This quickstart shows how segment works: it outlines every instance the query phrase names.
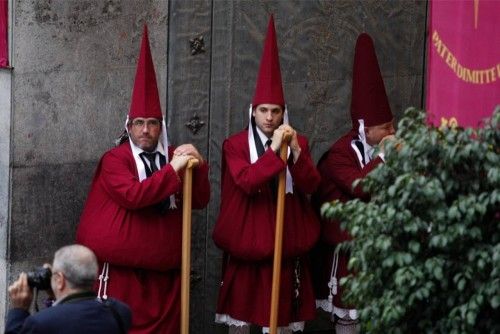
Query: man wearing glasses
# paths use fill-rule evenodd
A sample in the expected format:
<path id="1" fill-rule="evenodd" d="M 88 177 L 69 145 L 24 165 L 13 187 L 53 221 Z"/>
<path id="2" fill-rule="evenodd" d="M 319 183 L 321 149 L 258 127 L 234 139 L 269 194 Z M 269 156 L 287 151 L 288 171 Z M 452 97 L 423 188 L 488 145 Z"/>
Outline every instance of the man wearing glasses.
<path id="1" fill-rule="evenodd" d="M 77 242 L 86 245 L 96 253 L 101 266 L 101 273 L 99 277 L 98 296 L 104 299 L 108 296 L 122 300 L 130 306 L 133 314 L 131 334 L 144 333 L 179 333 L 180 311 L 180 277 L 182 222 L 182 185 L 183 171 L 189 159 L 196 158 L 201 164 L 193 171 L 193 188 L 192 207 L 196 209 L 206 207 L 211 193 L 208 178 L 208 166 L 196 148 L 190 144 L 181 145 L 175 148 L 168 145 L 166 128 L 161 111 L 154 69 L 145 27 L 130 110 L 126 122 L 126 133 L 119 146 L 105 153 L 98 165 L 77 231 Z"/>
<path id="2" fill-rule="evenodd" d="M 8 288 L 12 309 L 8 312 L 5 334 L 37 333 L 52 333 L 119 334 L 125 334 L 130 326 L 131 318 L 130 309 L 124 304 L 115 300 L 104 302 L 96 299 L 96 295 L 92 290 L 97 275 L 98 267 L 97 259 L 91 250 L 81 245 L 70 245 L 61 248 L 55 253 L 53 262 L 49 288 L 55 297 L 55 303 L 50 307 L 30 316 L 29 309 L 33 299 L 33 291 L 26 273 L 21 273 L 18 279 Z"/>

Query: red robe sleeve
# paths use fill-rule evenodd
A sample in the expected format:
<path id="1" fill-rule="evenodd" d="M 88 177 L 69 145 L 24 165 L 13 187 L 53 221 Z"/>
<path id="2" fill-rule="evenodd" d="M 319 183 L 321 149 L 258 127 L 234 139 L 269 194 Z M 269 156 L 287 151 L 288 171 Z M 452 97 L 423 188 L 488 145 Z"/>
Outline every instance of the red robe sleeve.
<path id="1" fill-rule="evenodd" d="M 181 181 L 170 164 L 167 164 L 160 170 L 141 182 L 138 178 L 136 174 L 132 173 L 129 169 L 124 167 L 124 160 L 111 151 L 106 154 L 102 160 L 101 172 L 103 187 L 114 201 L 121 206 L 128 209 L 137 209 L 146 207 L 157 203 L 167 198 L 171 195 L 181 190 L 182 186 Z"/>
<path id="2" fill-rule="evenodd" d="M 299 144 L 301 148 L 301 152 L 297 161 L 290 166 L 290 172 L 293 178 L 294 186 L 302 192 L 306 194 L 311 194 L 316 190 L 320 183 L 321 177 L 314 164 L 311 157 L 308 145 L 307 138 L 299 136 Z"/>
<path id="3" fill-rule="evenodd" d="M 354 188 L 352 185 L 356 179 L 362 179 L 383 161 L 379 156 L 370 162 L 362 168 L 351 146 L 353 135 L 348 134 L 337 141 L 327 153 L 320 160 L 318 167 L 322 180 L 317 192 L 313 197 L 315 206 L 318 211 L 323 203 L 335 200 L 343 202 L 357 198 L 366 201 L 370 198 L 369 194 L 363 192 L 361 184 Z M 333 221 L 323 218 L 322 221 L 322 237 L 328 244 L 336 244 L 351 239 L 348 233 L 342 229 L 339 221 Z"/>
<path id="4" fill-rule="evenodd" d="M 150 177 L 140 182 L 137 173 L 136 165 L 131 153 L 129 144 L 126 143 L 107 152 L 98 165 L 77 231 L 77 242 L 87 246 L 93 250 L 101 262 L 108 262 L 114 265 L 163 271 L 179 268 L 181 260 L 182 210 L 182 196 L 176 194 L 177 208 L 161 211 L 155 204 L 182 190 L 182 181 L 169 163 Z M 202 207 L 207 204 L 210 194 L 210 188 L 208 180 L 208 165 L 203 163 L 193 172 L 193 207 Z"/>
<path id="5" fill-rule="evenodd" d="M 193 180 L 192 203 L 192 209 L 202 209 L 206 207 L 210 199 L 210 186 L 208 174 L 209 170 L 208 163 L 204 162 L 197 167 L 193 170 Z"/>
<path id="6" fill-rule="evenodd" d="M 253 164 L 249 162 L 248 151 L 243 149 L 232 141 L 226 140 L 223 145 L 223 154 L 225 161 L 227 170 L 233 178 L 235 185 L 248 195 L 256 193 L 264 184 L 268 182 L 281 171 L 285 168 L 285 164 L 270 148 Z"/>
<path id="7" fill-rule="evenodd" d="M 223 145 L 224 151 L 222 166 L 221 209 L 213 233 L 213 238 L 217 246 L 227 252 L 232 256 L 250 261 L 259 261 L 272 258 L 274 247 L 274 239 L 276 215 L 276 196 L 272 191 L 269 181 L 278 174 L 285 169 L 285 163 L 271 150 L 267 150 L 255 163 L 251 164 L 248 149 L 247 132 L 244 131 L 226 140 Z M 308 252 L 319 236 L 319 223 L 306 195 L 301 189 L 310 190 L 314 189 L 319 182 L 319 176 L 313 165 L 307 146 L 307 141 L 301 139 L 299 143 L 303 149 L 296 163 L 290 166 L 292 175 L 297 178 L 293 194 L 285 194 L 285 218 L 283 249 L 283 258 L 289 258 L 304 254 Z"/>
<path id="8" fill-rule="evenodd" d="M 326 168 L 330 171 L 331 179 L 344 193 L 348 194 L 353 198 L 358 198 L 367 201 L 369 200 L 369 194 L 363 192 L 360 184 L 353 188 L 353 182 L 358 179 L 363 179 L 366 175 L 384 161 L 379 157 L 375 158 L 362 168 L 359 166 L 359 162 L 353 160 L 353 153 L 347 152 L 334 148 L 332 152 L 328 156 L 325 161 Z"/>

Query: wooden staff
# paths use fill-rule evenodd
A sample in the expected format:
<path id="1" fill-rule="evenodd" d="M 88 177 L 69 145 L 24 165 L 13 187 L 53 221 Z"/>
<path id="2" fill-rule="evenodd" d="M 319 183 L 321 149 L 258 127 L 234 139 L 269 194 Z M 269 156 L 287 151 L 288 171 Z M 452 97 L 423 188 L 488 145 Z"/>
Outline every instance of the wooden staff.
<path id="1" fill-rule="evenodd" d="M 181 277 L 181 334 L 189 334 L 189 309 L 190 287 L 190 268 L 191 246 L 191 218 L 192 196 L 192 169 L 200 163 L 197 159 L 190 159 L 188 162 L 185 170 L 183 188 L 183 218 L 182 241 L 182 254 Z"/>
<path id="2" fill-rule="evenodd" d="M 275 231 L 275 241 L 273 267 L 272 290 L 271 299 L 270 322 L 270 334 L 277 334 L 277 329 L 280 286 L 281 266 L 284 218 L 285 198 L 286 168 L 279 174 L 279 180 L 277 196 L 276 224 Z M 291 138 L 291 132 L 284 132 L 283 139 L 280 150 L 280 158 L 287 164 L 288 143 Z"/>

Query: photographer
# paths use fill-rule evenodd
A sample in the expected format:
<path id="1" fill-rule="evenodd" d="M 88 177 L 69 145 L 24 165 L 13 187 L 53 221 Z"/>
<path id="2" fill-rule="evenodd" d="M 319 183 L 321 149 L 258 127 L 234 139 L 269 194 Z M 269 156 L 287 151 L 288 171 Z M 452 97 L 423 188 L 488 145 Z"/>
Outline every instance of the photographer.
<path id="1" fill-rule="evenodd" d="M 38 270 L 33 273 L 21 273 L 18 279 L 8 289 L 12 307 L 8 314 L 5 334 L 16 333 L 95 333 L 118 334 L 127 333 L 130 327 L 131 315 L 128 306 L 115 300 L 100 301 L 92 291 L 93 285 L 96 279 L 98 268 L 97 260 L 93 252 L 85 246 L 77 245 L 69 245 L 61 248 L 55 253 L 51 273 L 44 274 L 44 270 Z M 33 287 L 40 289 L 52 289 L 55 300 L 53 306 L 45 309 L 38 313 L 30 315 L 29 309 L 33 299 Z"/>

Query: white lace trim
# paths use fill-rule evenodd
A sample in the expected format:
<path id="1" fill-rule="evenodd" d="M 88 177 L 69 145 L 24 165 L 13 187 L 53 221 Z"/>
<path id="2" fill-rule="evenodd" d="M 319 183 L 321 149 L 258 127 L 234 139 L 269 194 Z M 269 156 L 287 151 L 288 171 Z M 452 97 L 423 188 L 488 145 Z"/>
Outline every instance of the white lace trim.
<path id="1" fill-rule="evenodd" d="M 317 299 L 316 302 L 316 308 L 319 308 L 327 312 L 331 313 L 333 308 L 333 306 L 331 302 L 330 302 L 326 299 L 320 299 L 322 300 Z"/>
<path id="2" fill-rule="evenodd" d="M 236 326 L 240 327 L 245 326 L 249 326 L 250 323 L 232 318 L 232 317 L 226 314 L 215 314 L 215 322 L 218 323 L 225 324 L 229 326 Z M 279 334 L 286 330 L 299 331 L 303 331 L 305 326 L 305 321 L 299 322 L 291 322 L 288 326 L 284 327 L 278 327 L 278 333 Z M 269 327 L 262 327 L 262 333 L 266 334 L 269 333 Z"/>
<path id="3" fill-rule="evenodd" d="M 359 315 L 356 309 L 348 309 L 340 308 L 335 306 L 326 299 L 320 299 L 322 300 L 317 299 L 316 302 L 316 308 L 319 308 L 340 318 L 347 320 L 357 320 L 359 316 Z"/>
<path id="4" fill-rule="evenodd" d="M 335 315 L 340 318 L 346 320 L 357 320 L 359 315 L 356 309 L 348 309 L 340 308 L 333 306 L 333 310 L 332 315 Z"/>
<path id="5" fill-rule="evenodd" d="M 278 330 L 278 334 L 285 333 L 285 331 L 303 331 L 305 326 L 305 322 L 303 321 L 299 322 L 294 322 L 290 323 L 287 327 L 279 327 Z M 269 333 L 269 327 L 263 327 L 262 330 L 262 332 L 266 334 Z"/>
<path id="6" fill-rule="evenodd" d="M 251 325 L 247 322 L 235 319 L 226 314 L 216 314 L 215 317 L 215 322 L 225 324 L 229 326 L 236 326 L 241 327 Z"/>

